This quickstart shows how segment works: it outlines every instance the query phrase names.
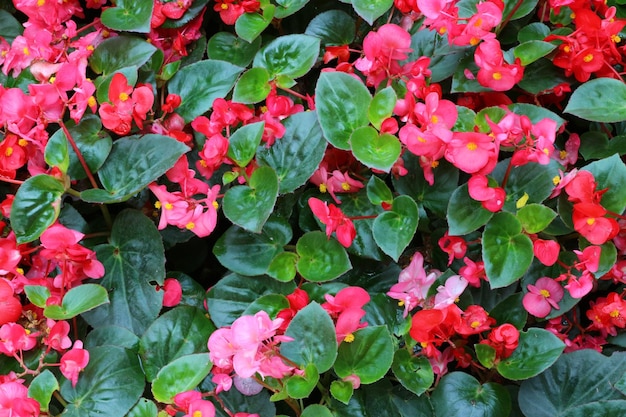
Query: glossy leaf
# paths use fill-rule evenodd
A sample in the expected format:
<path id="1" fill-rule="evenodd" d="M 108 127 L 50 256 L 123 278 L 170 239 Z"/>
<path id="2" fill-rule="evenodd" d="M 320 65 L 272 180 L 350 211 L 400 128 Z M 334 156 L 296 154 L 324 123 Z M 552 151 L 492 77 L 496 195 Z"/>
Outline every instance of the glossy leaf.
<path id="1" fill-rule="evenodd" d="M 492 289 L 506 287 L 521 277 L 531 264 L 533 257 L 533 244 L 529 237 L 522 232 L 522 226 L 519 220 L 512 214 L 505 212 L 499 212 L 486 225 L 482 238 L 483 244 L 482 252 L 486 273 Z"/>
<path id="2" fill-rule="evenodd" d="M 447 36 L 443 36 L 435 30 L 418 30 L 411 36 L 411 47 L 412 51 L 409 55 L 408 60 L 415 60 L 422 56 L 431 58 L 429 68 L 432 72 L 432 82 L 439 82 L 451 76 L 456 70 L 460 63 L 461 58 L 463 57 L 465 48 L 453 46 L 448 42 Z"/>
<path id="3" fill-rule="evenodd" d="M 77 385 L 74 389 L 69 380 L 64 380 L 61 386 L 60 394 L 68 403 L 62 415 L 69 417 L 92 417 L 110 415 L 112 409 L 118 415 L 125 415 L 141 397 L 145 387 L 145 381 L 138 356 L 134 352 L 115 346 L 101 346 L 89 351 L 90 356 L 88 365 L 80 374 Z"/>
<path id="4" fill-rule="evenodd" d="M 371 168 L 383 171 L 388 172 L 399 157 L 402 150 L 402 146 L 399 140 L 396 136 L 386 133 L 379 134 L 372 126 L 364 126 L 353 131 L 350 137 L 350 142 L 353 154 L 357 159 L 365 165 Z"/>
<path id="5" fill-rule="evenodd" d="M 305 6 L 306 6 L 309 0 L 276 0 L 277 5 L 275 15 L 276 18 L 281 19 L 294 14 Z"/>
<path id="6" fill-rule="evenodd" d="M 372 25 L 374 21 L 385 13 L 391 8 L 393 4 L 393 0 L 352 0 L 352 4 L 354 8 L 358 15 L 362 17 L 368 24 Z"/>
<path id="7" fill-rule="evenodd" d="M 278 294 L 266 294 L 258 298 L 247 307 L 241 315 L 253 315 L 260 311 L 265 311 L 271 318 L 275 318 L 279 311 L 290 308 L 288 299 L 284 295 Z"/>
<path id="8" fill-rule="evenodd" d="M 368 198 L 372 204 L 376 205 L 380 205 L 383 203 L 391 204 L 393 201 L 393 195 L 391 191 L 385 182 L 380 178 L 374 175 L 372 175 L 369 180 L 366 187 L 367 193 Z"/>
<path id="9" fill-rule="evenodd" d="M 99 327 L 93 330 L 88 334 L 84 344 L 85 349 L 90 350 L 98 346 L 105 346 L 112 345 L 122 347 L 138 353 L 140 338 L 128 329 L 123 327 L 112 325 Z"/>
<path id="10" fill-rule="evenodd" d="M 88 115 L 83 117 L 78 125 L 74 126 L 68 126 L 68 130 L 74 140 L 88 167 L 93 174 L 100 168 L 107 158 L 112 148 L 112 141 L 110 135 L 106 132 L 102 130 L 102 125 L 100 119 L 94 115 Z M 73 179 L 82 179 L 87 176 L 74 150 L 69 144 L 63 131 L 60 129 L 50 137 L 46 150 L 48 153 L 48 148 L 54 146 L 54 148 L 62 149 L 66 146 L 69 159 L 69 164 L 67 171 L 68 175 Z"/>
<path id="11" fill-rule="evenodd" d="M 52 304 L 45 307 L 44 312 L 45 317 L 55 320 L 67 320 L 85 312 L 93 309 L 101 305 L 109 302 L 107 290 L 99 284 L 83 284 L 69 290 L 63 297 L 61 305 L 56 305 Z"/>
<path id="12" fill-rule="evenodd" d="M 519 42 L 522 43 L 532 41 L 541 41 L 550 34 L 550 28 L 546 24 L 539 22 L 533 22 L 523 27 L 518 33 L 517 37 Z"/>
<path id="13" fill-rule="evenodd" d="M 523 3 L 519 3 L 515 0 L 504 0 L 505 7 L 503 11 L 503 16 L 510 20 L 514 20 L 519 19 L 527 15 L 532 12 L 535 8 L 539 0 L 534 0 L 524 1 Z"/>
<path id="14" fill-rule="evenodd" d="M 499 325 L 506 323 L 509 323 L 513 325 L 519 330 L 523 329 L 526 324 L 528 316 L 528 313 L 523 306 L 522 301 L 524 293 L 518 292 L 507 297 L 498 303 L 494 308 L 489 311 L 490 316 L 494 318 Z"/>
<path id="15" fill-rule="evenodd" d="M 620 414 L 607 405 L 613 401 L 624 400 L 623 394 L 619 389 L 619 382 L 623 380 L 624 370 L 626 363 L 626 355 L 622 352 L 614 353 L 610 356 L 606 356 L 591 349 L 585 349 L 562 355 L 553 365 L 542 373 L 522 383 L 519 392 L 519 401 L 520 407 L 526 416 L 547 417 L 568 417 L 603 416 L 607 417 Z"/>
<path id="16" fill-rule="evenodd" d="M 508 416 L 511 409 L 511 399 L 509 393 L 502 385 L 492 382 L 482 384 L 471 375 L 461 372 L 453 372 L 444 376 L 432 394 L 431 399 L 437 417 L 464 417 L 468 415 L 484 417 L 495 417 Z"/>
<path id="17" fill-rule="evenodd" d="M 622 213 L 626 207 L 626 190 L 622 185 L 626 179 L 626 166 L 618 155 L 612 155 L 611 157 L 593 162 L 582 169 L 589 171 L 593 174 L 595 180 L 598 184 L 596 190 L 608 189 L 602 196 L 601 204 L 605 209 L 618 213 Z"/>
<path id="18" fill-rule="evenodd" d="M 209 39 L 207 46 L 207 53 L 210 59 L 225 61 L 239 67 L 247 67 L 252 61 L 261 44 L 261 38 L 257 38 L 252 42 L 248 42 L 228 32 L 218 32 Z"/>
<path id="19" fill-rule="evenodd" d="M 419 396 L 431 387 L 434 381 L 434 373 L 431 364 L 425 356 L 413 356 L 405 349 L 400 349 L 395 352 L 391 369 L 396 377 L 402 385 L 408 390 Z"/>
<path id="20" fill-rule="evenodd" d="M 270 82 L 270 74 L 265 68 L 251 68 L 242 74 L 242 75 L 236 84 L 233 93 L 233 101 L 248 104 L 254 104 L 266 99 L 271 90 Z"/>
<path id="21" fill-rule="evenodd" d="M 393 259 L 397 261 L 400 256 L 412 240 L 417 229 L 418 221 L 418 207 L 414 200 L 410 197 L 402 194 L 394 199 L 391 210 L 380 214 L 374 221 L 372 230 L 375 241 L 382 250 Z"/>
<path id="22" fill-rule="evenodd" d="M 47 286 L 39 285 L 24 285 L 24 291 L 29 301 L 38 307 L 43 308 L 46 306 L 46 302 L 51 295 L 50 291 Z"/>
<path id="23" fill-rule="evenodd" d="M 223 98 L 230 92 L 243 69 L 228 62 L 216 60 L 204 60 L 185 66 L 174 75 L 168 84 L 168 92 L 179 95 L 182 100 L 181 105 L 176 109 L 176 113 L 183 117 L 185 122 L 189 122 L 211 109 L 213 102 L 216 98 Z"/>
<path id="24" fill-rule="evenodd" d="M 326 407 L 322 405 L 317 404 L 313 404 L 306 407 L 302 412 L 301 417 L 334 417 L 330 410 Z"/>
<path id="25" fill-rule="evenodd" d="M 162 403 L 171 404 L 175 395 L 179 393 L 193 389 L 209 374 L 212 366 L 208 353 L 199 353 L 182 356 L 178 358 L 161 368 L 152 383 L 152 392 L 156 400 Z"/>
<path id="26" fill-rule="evenodd" d="M 70 162 L 69 153 L 69 143 L 65 140 L 56 141 L 48 140 L 48 143 L 46 145 L 44 155 L 45 162 L 52 167 L 57 167 L 61 172 L 66 173 L 69 167 Z"/>
<path id="27" fill-rule="evenodd" d="M 607 134 L 597 131 L 590 131 L 582 134 L 581 137 L 580 153 L 586 160 L 601 159 L 607 158 L 615 154 L 623 155 L 626 151 L 626 135 L 622 135 L 611 137 L 610 140 Z"/>
<path id="28" fill-rule="evenodd" d="M 161 238 L 153 222 L 139 211 L 129 209 L 119 213 L 114 222 L 109 243 L 95 247 L 98 260 L 104 265 L 106 273 L 99 283 L 109 291 L 109 303 L 83 314 L 83 318 L 93 327 L 115 324 L 130 329 L 137 335 L 141 335 L 158 315 L 161 308 L 163 293 L 156 290 L 152 281 L 162 285 L 165 277 L 165 256 Z"/>
<path id="29" fill-rule="evenodd" d="M 158 408 L 154 402 L 145 398 L 141 398 L 135 406 L 131 409 L 127 415 L 127 417 L 157 417 L 158 413 Z"/>
<path id="30" fill-rule="evenodd" d="M 320 231 L 315 231 L 304 234 L 298 241 L 296 245 L 296 251 L 300 257 L 296 265 L 298 272 L 306 279 L 310 281 L 317 282 L 328 281 L 336 278 L 347 271 L 351 268 L 351 264 L 347 254 L 343 246 L 337 241 L 333 239 L 328 239 L 326 235 Z"/>
<path id="31" fill-rule="evenodd" d="M 40 174 L 29 178 L 20 186 L 16 193 L 11 208 L 11 225 L 19 244 L 30 242 L 38 238 L 48 227 L 54 223 L 59 214 L 61 206 L 61 198 L 65 191 L 65 187 L 63 183 L 54 177 L 44 174 Z"/>
<path id="32" fill-rule="evenodd" d="M 271 167 L 261 166 L 254 171 L 249 180 L 247 185 L 241 185 L 230 188 L 226 193 L 223 199 L 223 211 L 226 217 L 235 224 L 251 232 L 260 232 L 273 210 L 278 194 L 278 178 L 275 172 Z"/>
<path id="33" fill-rule="evenodd" d="M 243 126 L 238 129 L 230 136 L 227 156 L 240 167 L 246 167 L 250 162 L 254 156 L 261 141 L 265 125 L 265 122 L 257 122 Z"/>
<path id="34" fill-rule="evenodd" d="M 240 38 L 248 42 L 252 42 L 268 27 L 271 22 L 275 12 L 275 5 L 268 4 L 260 11 L 263 13 L 254 12 L 244 13 L 238 17 L 235 23 L 235 31 Z"/>
<path id="35" fill-rule="evenodd" d="M 289 252 L 283 252 L 276 255 L 272 260 L 266 272 L 268 275 L 282 282 L 288 282 L 294 279 L 297 271 L 296 266 L 298 259 L 297 253 Z"/>
<path id="36" fill-rule="evenodd" d="M 150 24 L 154 3 L 150 0 L 118 0 L 114 6 L 102 11 L 101 18 L 102 24 L 107 27 L 116 31 L 120 31 L 146 33 L 150 32 Z"/>
<path id="37" fill-rule="evenodd" d="M 479 344 L 481 343 L 473 345 L 476 352 L 477 359 L 479 360 L 480 364 L 489 369 L 493 368 L 496 358 L 496 352 L 495 348 L 487 344 Z"/>
<path id="38" fill-rule="evenodd" d="M 551 209 L 543 205 L 534 203 L 534 204 L 525 205 L 524 207 L 520 208 L 517 214 L 517 218 L 521 223 L 523 228 L 526 232 L 531 234 L 538 233 L 545 229 L 558 214 Z"/>
<path id="39" fill-rule="evenodd" d="M 24 28 L 20 22 L 16 19 L 14 15 L 7 10 L 0 10 L 0 34 L 8 43 L 12 43 L 15 37 L 23 34 Z"/>
<path id="40" fill-rule="evenodd" d="M 387 118 L 391 116 L 397 100 L 396 94 L 392 87 L 386 87 L 375 94 L 368 108 L 368 116 L 369 120 L 376 129 L 380 129 L 382 122 Z"/>
<path id="41" fill-rule="evenodd" d="M 320 40 L 316 37 L 300 34 L 293 34 L 279 37 L 275 39 L 263 47 L 256 55 L 253 62 L 253 66 L 267 69 L 272 77 L 283 75 L 295 79 L 305 75 L 312 67 L 318 58 L 320 46 Z"/>
<path id="42" fill-rule="evenodd" d="M 288 378 L 285 383 L 285 388 L 289 397 L 296 399 L 303 399 L 309 397 L 319 381 L 319 374 L 314 364 L 308 364 L 304 370 L 304 375 L 294 375 Z"/>
<path id="43" fill-rule="evenodd" d="M 147 329 L 140 339 L 139 353 L 141 357 L 146 378 L 149 382 L 153 381 L 160 369 L 174 360 L 186 355 L 207 352 L 207 340 L 215 328 L 210 319 L 206 317 L 206 312 L 195 307 L 179 306 L 158 317 Z"/>
<path id="44" fill-rule="evenodd" d="M 56 378 L 50 370 L 45 369 L 31 381 L 28 390 L 28 396 L 36 400 L 39 404 L 42 411 L 48 411 L 51 399 L 54 392 L 59 390 L 59 384 Z"/>
<path id="45" fill-rule="evenodd" d="M 146 63 L 151 57 L 156 52 L 157 48 L 139 37 L 123 35 L 107 39 L 100 43 L 94 51 L 89 61 L 90 66 L 96 73 L 106 75 L 111 74 L 122 68 L 131 67 L 139 67 Z M 121 55 L 119 51 L 125 51 Z"/>
<path id="46" fill-rule="evenodd" d="M 354 332 L 354 341 L 349 343 L 344 342 L 339 346 L 337 359 L 334 366 L 334 370 L 341 379 L 353 374 L 359 377 L 362 384 L 370 384 L 382 378 L 390 368 L 392 364 L 394 352 L 394 348 L 391 336 L 386 326 L 369 326 Z"/>
<path id="47" fill-rule="evenodd" d="M 354 388 L 351 381 L 346 381 L 340 380 L 336 380 L 331 382 L 330 389 L 331 396 L 344 404 L 348 404 L 354 392 Z"/>
<path id="48" fill-rule="evenodd" d="M 165 29 L 179 28 L 185 25 L 198 16 L 205 10 L 205 7 L 210 0 L 192 0 L 191 5 L 179 19 L 175 19 L 167 18 L 161 27 Z"/>
<path id="49" fill-rule="evenodd" d="M 525 66 L 545 56 L 555 49 L 556 45 L 546 42 L 539 40 L 534 40 L 526 42 L 520 44 L 514 48 L 514 53 L 515 57 L 520 59 L 522 65 Z"/>
<path id="50" fill-rule="evenodd" d="M 556 336 L 547 330 L 535 327 L 531 327 L 525 332 L 520 332 L 519 344 L 511 356 L 498 363 L 497 368 L 498 372 L 507 379 L 516 380 L 521 380 L 530 378 L 537 375 L 551 366 L 559 357 L 565 348 L 565 344 Z"/>
<path id="51" fill-rule="evenodd" d="M 263 146 L 257 150 L 257 162 L 262 165 L 267 165 L 273 168 L 279 177 L 279 193 L 289 193 L 294 191 L 299 187 L 305 184 L 318 167 L 324 155 L 326 147 L 326 142 L 314 111 L 297 113 L 281 121 L 285 128 L 285 135 L 270 147 Z"/>
<path id="52" fill-rule="evenodd" d="M 364 84 L 347 74 L 339 72 L 324 72 L 319 77 L 315 91 L 318 118 L 325 137 L 335 147 L 346 150 L 350 149 L 350 137 L 355 130 L 368 125 L 369 121 L 367 111 L 372 98 Z"/>
<path id="53" fill-rule="evenodd" d="M 610 78 L 597 78 L 586 82 L 581 85 L 573 92 L 565 109 L 564 112 L 581 118 L 585 120 L 608 123 L 620 122 L 626 120 L 626 85 L 622 82 L 618 80 Z"/>
<path id="54" fill-rule="evenodd" d="M 327 45 L 346 45 L 353 42 L 356 30 L 354 18 L 342 10 L 328 10 L 317 15 L 310 21 L 305 31 L 305 34 L 317 37 L 321 39 L 322 44 Z"/>
<path id="55" fill-rule="evenodd" d="M 296 313 L 285 333 L 294 340 L 281 343 L 281 354 L 286 358 L 302 367 L 313 364 L 321 374 L 332 367 L 337 356 L 337 344 L 334 324 L 329 315 L 318 303 L 312 302 Z"/>
<path id="56" fill-rule="evenodd" d="M 467 184 L 463 184 L 453 192 L 449 201 L 447 212 L 447 218 L 449 226 L 449 234 L 455 236 L 459 236 L 467 234 L 476 230 L 488 222 L 492 218 L 493 213 L 483 208 L 481 203 L 472 199 L 469 195 Z"/>

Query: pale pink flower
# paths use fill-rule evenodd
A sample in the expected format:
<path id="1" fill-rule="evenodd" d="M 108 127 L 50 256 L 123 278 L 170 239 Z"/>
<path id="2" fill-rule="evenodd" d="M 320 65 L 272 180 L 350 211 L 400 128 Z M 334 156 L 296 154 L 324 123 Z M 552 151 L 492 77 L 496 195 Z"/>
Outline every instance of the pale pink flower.
<path id="1" fill-rule="evenodd" d="M 444 285 L 437 288 L 437 293 L 435 296 L 433 308 L 441 309 L 455 303 L 468 285 L 468 281 L 463 277 L 459 275 L 453 275 L 447 279 Z"/>
<path id="2" fill-rule="evenodd" d="M 543 277 L 538 279 L 535 285 L 529 284 L 527 287 L 529 292 L 525 294 L 522 301 L 524 308 L 531 314 L 537 317 L 546 317 L 553 308 L 559 310 L 558 302 L 563 298 L 564 292 L 563 287 L 554 279 L 547 277 Z"/>
<path id="3" fill-rule="evenodd" d="M 392 286 L 387 294 L 390 297 L 399 300 L 399 304 L 404 307 L 404 311 L 403 316 L 406 317 L 411 310 L 420 305 L 426 300 L 430 287 L 441 273 L 435 269 L 427 275 L 423 265 L 424 259 L 422 253 L 416 252 L 413 257 L 409 266 L 400 272 L 398 283 Z"/>

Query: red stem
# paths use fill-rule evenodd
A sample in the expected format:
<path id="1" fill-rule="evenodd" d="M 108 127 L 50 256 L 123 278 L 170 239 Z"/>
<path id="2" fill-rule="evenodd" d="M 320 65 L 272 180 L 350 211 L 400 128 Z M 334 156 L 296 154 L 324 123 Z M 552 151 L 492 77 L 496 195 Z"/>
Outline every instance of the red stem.
<path id="1" fill-rule="evenodd" d="M 72 136 L 66 126 L 64 122 L 60 119 L 59 123 L 66 137 L 72 148 L 76 154 L 78 159 L 86 174 L 93 188 L 99 188 L 96 181 L 87 164 L 82 154 L 78 148 Z"/>

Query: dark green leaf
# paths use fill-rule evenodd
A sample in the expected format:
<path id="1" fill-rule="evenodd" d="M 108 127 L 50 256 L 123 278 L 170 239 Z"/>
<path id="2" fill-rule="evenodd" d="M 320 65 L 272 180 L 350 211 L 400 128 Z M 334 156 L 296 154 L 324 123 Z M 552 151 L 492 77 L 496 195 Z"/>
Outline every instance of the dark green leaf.
<path id="1" fill-rule="evenodd" d="M 265 122 L 261 122 L 251 123 L 241 127 L 238 129 L 230 136 L 227 156 L 232 160 L 240 167 L 246 167 L 250 162 L 254 156 L 261 141 L 265 125 Z"/>
<path id="2" fill-rule="evenodd" d="M 150 32 L 150 25 L 153 7 L 154 4 L 152 0 L 117 0 L 114 7 L 109 7 L 102 11 L 101 18 L 101 23 L 112 30 L 119 31 L 146 33 Z"/>
<path id="3" fill-rule="evenodd" d="M 347 271 L 351 268 L 351 264 L 347 254 L 343 246 L 337 241 L 333 239 L 328 239 L 326 235 L 320 231 L 308 232 L 299 239 L 296 245 L 297 252 L 300 257 L 296 266 L 299 273 L 307 280 L 317 282 L 328 281 L 336 278 Z"/>
<path id="4" fill-rule="evenodd" d="M 312 302 L 302 310 L 298 311 L 290 323 L 285 335 L 292 337 L 293 341 L 281 343 L 281 353 L 284 357 L 297 364 L 302 368 L 312 363 L 320 373 L 326 372 L 333 366 L 337 353 L 337 344 L 334 324 L 329 315 L 318 303 Z"/>
<path id="5" fill-rule="evenodd" d="M 127 415 L 127 417 L 157 417 L 158 411 L 156 404 L 152 401 L 144 398 L 141 398 L 137 404 L 131 409 Z"/>
<path id="6" fill-rule="evenodd" d="M 304 7 L 310 0 L 276 0 L 277 6 L 275 14 L 275 18 L 281 19 L 291 15 L 295 13 Z"/>
<path id="7" fill-rule="evenodd" d="M 11 214 L 10 218 L 12 228 L 15 233 L 18 244 L 30 242 L 38 238 L 48 227 L 54 223 L 59 214 L 61 206 L 61 198 L 65 191 L 65 187 L 63 183 L 54 177 L 44 174 L 40 174 L 29 178 L 22 184 L 15 195 L 11 208 Z"/>
<path id="8" fill-rule="evenodd" d="M 8 43 L 12 43 L 15 38 L 23 33 L 24 28 L 20 22 L 16 19 L 14 15 L 7 10 L 0 9 L 0 36 L 4 38 Z"/>
<path id="9" fill-rule="evenodd" d="M 340 10 L 329 10 L 316 15 L 309 23 L 305 31 L 305 34 L 317 37 L 321 39 L 322 44 L 327 45 L 347 45 L 353 42 L 356 30 L 354 18 L 345 12 Z"/>
<path id="10" fill-rule="evenodd" d="M 380 205 L 383 203 L 391 204 L 393 200 L 393 196 L 391 191 L 385 182 L 385 181 L 374 175 L 369 178 L 366 188 L 368 198 L 372 204 L 376 205 Z"/>
<path id="11" fill-rule="evenodd" d="M 513 380 L 518 380 L 527 379 L 537 375 L 551 366 L 559 357 L 565 348 L 565 344 L 556 336 L 547 330 L 532 327 L 525 332 L 520 332 L 519 344 L 510 357 L 503 360 L 497 365 L 497 369 L 500 374 L 506 378 Z"/>
<path id="12" fill-rule="evenodd" d="M 129 67 L 139 67 L 146 63 L 155 52 L 157 48 L 149 43 L 144 39 L 132 36 L 121 35 L 107 39 L 98 45 L 91 56 L 89 63 L 91 67 L 96 73 L 106 75 L 111 74 L 122 68 Z M 125 51 L 122 54 L 118 51 Z"/>
<path id="13" fill-rule="evenodd" d="M 412 240 L 417 229 L 418 221 L 418 208 L 416 203 L 411 197 L 404 195 L 400 195 L 394 199 L 391 210 L 380 214 L 374 221 L 372 230 L 375 241 L 382 250 L 393 259 L 397 261 L 400 256 Z"/>
<path id="14" fill-rule="evenodd" d="M 507 297 L 496 305 L 489 313 L 497 322 L 500 325 L 507 323 L 513 324 L 519 330 L 523 329 L 527 322 L 528 314 L 522 304 L 523 294 L 524 293 L 518 292 Z"/>
<path id="15" fill-rule="evenodd" d="M 519 42 L 522 43 L 530 41 L 541 41 L 550 34 L 550 28 L 546 24 L 538 22 L 534 22 L 527 25 L 520 30 L 517 37 Z"/>
<path id="16" fill-rule="evenodd" d="M 209 39 L 207 46 L 207 53 L 210 59 L 225 61 L 242 68 L 247 67 L 252 61 L 261 44 L 261 38 L 259 37 L 250 43 L 228 32 L 218 32 Z"/>
<path id="17" fill-rule="evenodd" d="M 165 261 L 164 250 L 161 238 L 153 222 L 139 211 L 129 209 L 119 213 L 114 222 L 109 244 L 100 245 L 95 248 L 98 260 L 104 264 L 106 275 L 98 282 L 109 291 L 110 304 L 103 305 L 82 315 L 93 328 L 108 325 L 117 325 L 128 328 L 138 335 L 142 334 L 157 316 L 161 309 L 163 293 L 154 288 L 152 281 L 162 285 L 165 275 Z"/>
<path id="18" fill-rule="evenodd" d="M 564 112 L 571 114 L 586 120 L 599 122 L 612 123 L 626 120 L 626 86 L 622 81 L 610 78 L 597 78 L 586 82 L 579 86 L 572 94 Z"/>
<path id="19" fill-rule="evenodd" d="M 425 356 L 414 357 L 405 349 L 396 350 L 391 368 L 393 373 L 402 385 L 408 390 L 419 396 L 428 390 L 434 382 L 434 373 L 431 364 Z"/>
<path id="20" fill-rule="evenodd" d="M 439 82 L 451 76 L 456 70 L 458 66 L 466 48 L 451 46 L 446 36 L 441 36 L 436 30 L 418 30 L 412 35 L 411 42 L 411 47 L 412 51 L 409 55 L 408 60 L 416 60 L 422 56 L 431 57 L 429 68 L 432 72 L 431 78 L 432 82 Z"/>
<path id="21" fill-rule="evenodd" d="M 179 306 L 158 317 L 147 329 L 141 338 L 139 352 L 141 357 L 146 379 L 150 382 L 154 379 L 161 368 L 176 359 L 186 355 L 207 352 L 207 341 L 210 335 L 216 329 L 208 318 L 205 311 L 189 306 Z"/>
<path id="22" fill-rule="evenodd" d="M 107 326 L 99 327 L 90 331 L 85 340 L 85 349 L 90 350 L 98 346 L 103 346 L 112 345 L 122 347 L 137 352 L 139 348 L 139 344 L 140 340 L 138 336 L 128 329 L 120 326 L 110 325 L 112 326 Z"/>
<path id="23" fill-rule="evenodd" d="M 626 166 L 619 156 L 615 155 L 592 163 L 584 167 L 583 169 L 591 172 L 597 184 L 596 190 L 609 189 L 602 196 L 601 204 L 605 208 L 610 211 L 617 213 L 622 213 L 626 207 L 626 188 L 622 186 L 626 180 Z"/>
<path id="24" fill-rule="evenodd" d="M 457 188 L 452 194 L 448 204 L 447 217 L 450 235 L 457 236 L 461 236 L 474 231 L 488 222 L 494 214 L 482 207 L 481 203 L 473 199 L 469 196 L 467 182 Z"/>
<path id="25" fill-rule="evenodd" d="M 530 0 L 519 3 L 518 1 L 514 0 L 504 0 L 505 7 L 503 13 L 503 17 L 505 17 L 512 21 L 513 20 L 519 19 L 531 13 L 535 8 L 539 0 Z"/>
<path id="26" fill-rule="evenodd" d="M 492 289 L 506 287 L 521 277 L 531 264 L 533 257 L 533 244 L 529 237 L 523 233 L 521 224 L 515 216 L 506 212 L 501 212 L 494 215 L 485 228 L 482 240 L 483 245 L 482 252 L 486 273 Z"/>
<path id="27" fill-rule="evenodd" d="M 223 98 L 230 92 L 243 69 L 228 62 L 211 59 L 198 62 L 185 66 L 177 72 L 168 84 L 168 92 L 179 95 L 182 100 L 181 104 L 175 111 L 184 118 L 185 122 L 189 122 L 211 109 L 213 102 L 216 98 Z"/>
<path id="28" fill-rule="evenodd" d="M 394 352 L 394 348 L 391 336 L 386 326 L 369 326 L 354 332 L 354 340 L 351 342 L 342 342 L 338 350 L 338 355 L 334 366 L 334 370 L 341 379 L 354 374 L 358 376 L 363 384 L 370 384 L 382 378 L 390 368 L 392 364 Z"/>
<path id="29" fill-rule="evenodd" d="M 62 414 L 66 417 L 91 417 L 102 416 L 123 417 L 139 399 L 145 389 L 145 381 L 140 362 L 136 353 L 116 346 L 101 346 L 89 351 L 90 356 L 88 365 L 80 374 L 77 385 L 74 389 L 69 380 L 64 380 L 60 389 L 61 396 L 69 403 Z"/>
<path id="30" fill-rule="evenodd" d="M 301 34 L 293 34 L 278 37 L 263 47 L 256 55 L 253 62 L 253 67 L 261 67 L 267 69 L 272 78 L 279 75 L 284 75 L 294 79 L 298 78 L 306 74 L 312 67 L 318 58 L 320 47 L 320 39 L 315 37 Z"/>
<path id="31" fill-rule="evenodd" d="M 346 150 L 350 149 L 350 136 L 356 129 L 369 125 L 367 110 L 372 98 L 364 84 L 347 74 L 339 72 L 323 72 L 318 80 L 315 92 L 318 118 L 325 137 L 335 147 Z"/>
<path id="32" fill-rule="evenodd" d="M 508 416 L 511 409 L 511 399 L 509 393 L 502 385 L 491 382 L 482 384 L 471 375 L 461 372 L 453 372 L 444 376 L 431 396 L 431 400 L 437 417 L 464 417 L 468 416 L 485 417 L 499 417 Z"/>
<path id="33" fill-rule="evenodd" d="M 273 210 L 278 194 L 278 178 L 275 171 L 271 167 L 265 166 L 261 166 L 254 171 L 249 180 L 247 185 L 240 185 L 229 189 L 226 193 L 223 199 L 223 211 L 226 217 L 235 224 L 243 228 L 252 232 L 260 232 Z"/>
<path id="34" fill-rule="evenodd" d="M 600 159 L 607 158 L 615 154 L 623 155 L 626 151 L 626 135 L 615 136 L 609 139 L 606 134 L 598 131 L 590 131 L 582 134 L 581 137 L 581 143 L 579 151 L 585 160 Z"/>

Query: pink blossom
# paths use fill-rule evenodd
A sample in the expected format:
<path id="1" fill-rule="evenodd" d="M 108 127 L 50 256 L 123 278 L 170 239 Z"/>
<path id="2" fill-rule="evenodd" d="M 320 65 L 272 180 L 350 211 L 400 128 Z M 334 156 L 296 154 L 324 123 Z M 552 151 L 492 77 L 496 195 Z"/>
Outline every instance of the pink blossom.
<path id="1" fill-rule="evenodd" d="M 593 289 L 594 281 L 595 281 L 593 275 L 589 271 L 585 271 L 579 278 L 573 275 L 570 275 L 568 282 L 565 287 L 573 298 L 581 298 L 588 294 Z"/>
<path id="2" fill-rule="evenodd" d="M 433 308 L 437 309 L 441 309 L 455 303 L 468 285 L 468 281 L 463 277 L 459 275 L 453 275 L 448 278 L 443 286 L 439 286 L 437 289 L 437 294 L 435 295 Z"/>
<path id="3" fill-rule="evenodd" d="M 22 380 L 11 380 L 0 383 L 0 416 L 15 417 L 36 417 L 40 415 L 40 406 L 38 402 L 32 398 L 28 398 L 28 388 L 23 384 Z"/>
<path id="4" fill-rule="evenodd" d="M 535 239 L 533 242 L 533 252 L 535 256 L 543 265 L 550 266 L 554 265 L 558 259 L 560 251 L 560 246 L 557 241 L 551 240 Z"/>
<path id="5" fill-rule="evenodd" d="M 83 348 L 83 342 L 77 339 L 74 343 L 73 348 L 67 352 L 61 357 L 60 364 L 60 371 L 67 379 L 71 381 L 73 387 L 76 385 L 79 373 L 86 367 L 89 361 L 89 352 Z"/>
<path id="6" fill-rule="evenodd" d="M 420 305 L 426 300 L 430 287 L 441 273 L 439 271 L 433 270 L 427 275 L 423 265 L 424 260 L 423 256 L 420 252 L 416 252 L 413 256 L 411 262 L 408 267 L 402 270 L 399 276 L 398 283 L 392 286 L 387 294 L 391 298 L 399 300 L 399 304 L 404 307 L 403 317 L 407 316 L 411 310 Z"/>
<path id="7" fill-rule="evenodd" d="M 494 142 L 493 138 L 487 134 L 476 132 L 454 132 L 452 140 L 447 145 L 444 156 L 450 162 L 458 168 L 466 173 L 475 174 L 481 173 L 486 175 L 494 168 L 497 162 L 497 156 L 499 148 L 498 144 Z"/>
<path id="8" fill-rule="evenodd" d="M 0 327 L 0 352 L 8 356 L 12 356 L 22 351 L 27 351 L 32 349 L 36 346 L 38 333 L 32 333 L 28 332 L 19 324 L 12 322 L 4 324 Z"/>
<path id="9" fill-rule="evenodd" d="M 538 279 L 534 285 L 530 284 L 527 287 L 529 292 L 524 295 L 522 302 L 525 309 L 531 314 L 537 317 L 546 317 L 553 308 L 559 310 L 558 302 L 563 298 L 564 292 L 563 287 L 554 279 L 547 277 L 543 277 Z"/>
<path id="10" fill-rule="evenodd" d="M 180 283 L 177 279 L 173 278 L 166 278 L 164 282 L 162 289 L 164 290 L 163 301 L 163 307 L 173 307 L 179 304 L 182 298 L 182 288 Z"/>

